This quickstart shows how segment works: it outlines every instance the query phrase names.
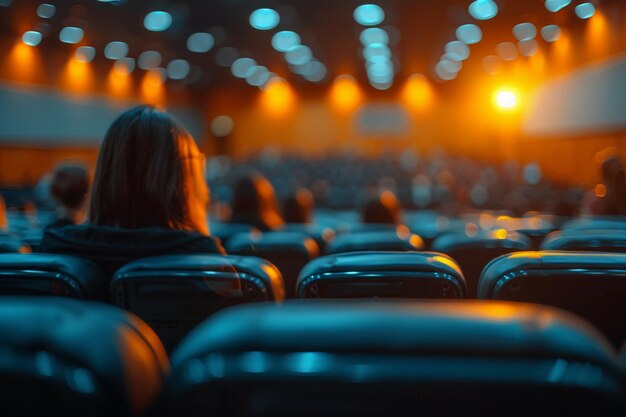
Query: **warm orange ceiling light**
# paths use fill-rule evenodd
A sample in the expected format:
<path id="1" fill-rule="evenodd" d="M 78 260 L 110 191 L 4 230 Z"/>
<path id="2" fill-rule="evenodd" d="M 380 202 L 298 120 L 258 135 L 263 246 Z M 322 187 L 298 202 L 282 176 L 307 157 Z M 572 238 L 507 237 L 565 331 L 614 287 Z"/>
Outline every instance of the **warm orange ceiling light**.
<path id="1" fill-rule="evenodd" d="M 356 81 L 352 76 L 344 74 L 337 77 L 334 81 L 330 91 L 330 99 L 332 104 L 337 110 L 344 111 L 350 111 L 356 108 L 362 100 L 362 93 Z"/>
<path id="2" fill-rule="evenodd" d="M 434 99 L 434 92 L 432 87 L 426 77 L 420 74 L 412 74 L 407 80 L 402 91 L 402 100 L 407 106 L 415 110 L 423 110 L 428 108 L 431 106 Z"/>
<path id="3" fill-rule="evenodd" d="M 283 115 L 292 110 L 295 104 L 296 98 L 295 94 L 293 90 L 286 80 L 278 77 L 273 77 L 267 84 L 261 94 L 261 104 L 264 110 L 273 115 Z"/>
<path id="4" fill-rule="evenodd" d="M 71 91 L 78 92 L 84 92 L 89 90 L 93 83 L 93 71 L 89 63 L 83 62 L 77 59 L 73 55 L 68 61 L 65 68 L 63 82 L 64 86 Z"/>
<path id="5" fill-rule="evenodd" d="M 165 98 L 165 90 L 163 77 L 159 71 L 155 70 L 151 70 L 146 72 L 142 80 L 141 87 L 141 94 L 144 101 L 149 104 L 158 105 L 163 105 Z"/>

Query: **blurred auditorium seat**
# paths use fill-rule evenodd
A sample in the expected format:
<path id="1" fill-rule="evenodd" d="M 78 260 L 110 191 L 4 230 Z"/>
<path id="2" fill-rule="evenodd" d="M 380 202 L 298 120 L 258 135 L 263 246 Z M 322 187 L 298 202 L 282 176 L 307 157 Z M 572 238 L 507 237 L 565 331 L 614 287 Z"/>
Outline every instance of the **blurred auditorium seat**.
<path id="1" fill-rule="evenodd" d="M 7 235 L 0 234 L 0 254 L 7 253 L 27 253 L 31 251 L 31 249 L 28 244 L 17 238 Z"/>
<path id="2" fill-rule="evenodd" d="M 394 298 L 466 298 L 466 284 L 461 271 L 455 262 L 446 255 L 426 252 L 354 252 L 325 256 L 317 259 L 309 263 L 301 272 L 298 280 L 297 293 L 298 298 L 367 298 L 371 297 Z"/>
<path id="3" fill-rule="evenodd" d="M 228 254 L 260 257 L 269 261 L 278 267 L 284 280 L 287 298 L 291 298 L 295 296 L 296 283 L 299 273 L 308 262 L 319 256 L 319 248 L 315 240 L 303 233 L 274 231 L 261 233 L 261 232 L 237 234 L 228 240 L 225 247 Z"/>
<path id="4" fill-rule="evenodd" d="M 336 237 L 336 233 L 331 227 L 314 224 L 286 223 L 279 231 L 302 233 L 313 239 L 318 245 L 320 253 L 324 253 L 326 246 Z"/>
<path id="5" fill-rule="evenodd" d="M 0 416 L 34 416 L 41 415 L 64 416 L 138 416 L 143 414 L 159 392 L 169 368 L 167 356 L 159 339 L 146 324 L 135 316 L 115 307 L 99 303 L 53 297 L 4 297 L 0 298 L 0 397 Z"/>
<path id="6" fill-rule="evenodd" d="M 618 347 L 626 338 L 626 302 L 626 254 L 608 253 L 546 251 L 548 252 L 520 252 L 503 256 L 495 260 L 486 267 L 480 278 L 477 298 L 528 302 L 549 305 L 571 311 L 587 319 L 603 332 Z"/>
<path id="7" fill-rule="evenodd" d="M 0 295 L 56 295 L 69 297 L 104 301 L 108 301 L 108 281 L 104 274 L 96 265 L 89 261 L 75 256 L 37 253 L 38 254 L 0 254 Z"/>
<path id="8" fill-rule="evenodd" d="M 261 304 L 236 307 L 219 313 L 195 329 L 172 354 L 172 372 L 164 394 L 159 400 L 158 414 L 172 416 L 340 416 L 489 416 L 526 417 L 535 415 L 582 416 L 622 416 L 625 410 L 624 381 L 616 353 L 594 328 L 573 314 L 543 306 L 502 302 L 448 301 L 299 300 L 276 306 Z"/>
<path id="9" fill-rule="evenodd" d="M 468 288 L 468 298 L 475 297 L 479 277 L 484 267 L 492 260 L 499 256 L 516 251 L 532 250 L 532 242 L 527 236 L 514 232 L 507 232 L 504 228 L 492 231 L 477 231 L 473 233 L 451 233 L 443 234 L 432 242 L 432 251 L 444 253 L 452 257 L 459 265 L 465 277 Z"/>
<path id="10" fill-rule="evenodd" d="M 285 290 L 282 278 L 277 268 L 264 260 L 252 257 L 213 255 L 173 255 L 167 256 L 144 258 L 129 263 L 116 272 L 111 282 L 111 295 L 114 304 L 136 314 L 148 323 L 156 332 L 169 350 L 194 326 L 216 311 L 237 304 L 262 301 L 271 301 L 278 302 L 284 299 Z"/>
<path id="11" fill-rule="evenodd" d="M 210 228 L 212 237 L 218 237 L 224 246 L 228 240 L 233 236 L 240 233 L 247 233 L 252 232 L 257 230 L 257 229 L 248 224 L 230 223 L 211 223 Z"/>
<path id="12" fill-rule="evenodd" d="M 608 230 L 617 229 L 626 230 L 626 216 L 583 216 L 583 217 L 572 219 L 562 224 L 561 230 L 580 230 L 585 229 Z"/>
<path id="13" fill-rule="evenodd" d="M 557 250 L 580 251 L 611 252 L 626 252 L 626 229 L 597 230 L 595 229 L 568 229 L 560 231 L 554 232 L 546 237 L 540 246 L 541 250 Z"/>
<path id="14" fill-rule="evenodd" d="M 326 254 L 332 254 L 360 251 L 417 251 L 424 250 L 424 243 L 420 236 L 412 233 L 404 226 L 400 226 L 392 230 L 380 231 L 356 231 L 351 233 L 339 235 L 331 242 L 327 245 Z"/>

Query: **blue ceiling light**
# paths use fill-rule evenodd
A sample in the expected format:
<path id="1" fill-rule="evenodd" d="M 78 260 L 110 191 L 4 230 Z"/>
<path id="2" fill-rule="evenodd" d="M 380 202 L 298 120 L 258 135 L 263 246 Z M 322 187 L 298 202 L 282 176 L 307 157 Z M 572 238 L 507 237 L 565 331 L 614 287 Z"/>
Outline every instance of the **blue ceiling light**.
<path id="1" fill-rule="evenodd" d="M 138 60 L 138 65 L 140 69 L 147 70 L 151 70 L 157 68 L 161 65 L 162 57 L 160 53 L 156 51 L 145 51 L 140 54 Z"/>
<path id="2" fill-rule="evenodd" d="M 258 65 L 255 60 L 247 57 L 243 57 L 235 60 L 234 61 L 231 66 L 231 71 L 234 76 L 238 78 L 247 78 L 250 73 L 251 69 Z"/>
<path id="3" fill-rule="evenodd" d="M 302 45 L 298 45 L 289 49 L 285 54 L 285 59 L 289 64 L 294 65 L 302 65 L 306 64 L 312 60 L 313 56 L 311 49 L 309 47 Z"/>
<path id="4" fill-rule="evenodd" d="M 37 15 L 41 18 L 45 19 L 49 19 L 53 17 L 54 16 L 56 11 L 56 7 L 54 5 L 46 3 L 45 3 L 38 5 L 37 11 Z"/>
<path id="5" fill-rule="evenodd" d="M 280 31 L 275 34 L 272 38 L 272 47 L 277 51 L 285 53 L 290 49 L 296 46 L 300 45 L 301 40 L 300 36 L 296 33 L 292 31 Z"/>
<path id="6" fill-rule="evenodd" d="M 152 11 L 145 16 L 144 21 L 144 25 L 147 30 L 155 32 L 159 32 L 167 30 L 171 26 L 172 22 L 172 17 L 170 13 L 163 11 Z"/>
<path id="7" fill-rule="evenodd" d="M 215 39 L 211 34 L 203 32 L 198 32 L 189 36 L 186 44 L 189 51 L 197 53 L 205 53 L 211 50 L 215 43 Z"/>
<path id="8" fill-rule="evenodd" d="M 60 33 L 59 36 L 60 41 L 64 43 L 73 44 L 79 43 L 83 39 L 84 33 L 83 29 L 76 27 L 67 26 L 63 28 Z"/>
<path id="9" fill-rule="evenodd" d="M 543 39 L 547 42 L 553 42 L 557 41 L 560 37 L 561 33 L 561 28 L 557 25 L 546 25 L 548 26 L 544 26 L 541 30 L 541 35 Z"/>
<path id="10" fill-rule="evenodd" d="M 385 14 L 383 10 L 380 6 L 373 4 L 364 4 L 357 7 L 354 11 L 353 16 L 356 22 L 364 26 L 374 26 L 382 23 L 385 17 Z"/>
<path id="11" fill-rule="evenodd" d="M 472 2 L 468 8 L 470 15 L 474 18 L 478 20 L 487 20 L 492 18 L 496 16 L 498 12 L 498 7 L 496 3 L 492 0 L 476 0 Z"/>
<path id="12" fill-rule="evenodd" d="M 538 42 L 534 39 L 525 39 L 518 42 L 518 47 L 520 54 L 526 57 L 530 57 L 538 53 Z"/>
<path id="13" fill-rule="evenodd" d="M 545 6 L 548 11 L 553 12 L 557 12 L 571 4 L 571 0 L 546 0 L 545 2 Z"/>
<path id="14" fill-rule="evenodd" d="M 459 40 L 467 45 L 479 43 L 482 38 L 482 31 L 477 25 L 473 24 L 465 24 L 458 27 L 456 31 L 456 35 Z"/>
<path id="15" fill-rule="evenodd" d="M 127 44 L 123 42 L 117 41 L 113 41 L 106 45 L 104 50 L 104 54 L 106 58 L 114 60 L 118 60 L 124 58 L 128 53 L 129 48 Z"/>
<path id="16" fill-rule="evenodd" d="M 37 31 L 28 31 L 23 34 L 22 38 L 22 42 L 27 45 L 30 46 L 36 46 L 40 44 L 43 38 L 42 33 L 41 33 Z"/>
<path id="17" fill-rule="evenodd" d="M 582 19 L 588 19 L 592 17 L 595 13 L 595 8 L 593 4 L 589 3 L 581 3 L 575 7 L 575 12 L 578 17 Z"/>
<path id="18" fill-rule="evenodd" d="M 360 40 L 362 45 L 366 46 L 373 43 L 384 44 L 389 44 L 389 36 L 387 32 L 383 29 L 379 28 L 366 28 L 361 32 L 360 36 Z"/>
<path id="19" fill-rule="evenodd" d="M 469 57 L 470 53 L 469 47 L 465 44 L 459 41 L 453 41 L 446 44 L 445 48 L 445 52 L 449 54 L 457 61 L 461 61 L 465 60 Z"/>
<path id="20" fill-rule="evenodd" d="M 166 70 L 169 78 L 175 80 L 181 80 L 185 78 L 189 75 L 190 69 L 190 65 L 187 60 L 181 59 L 175 59 L 168 64 Z"/>
<path id="21" fill-rule="evenodd" d="M 535 26 L 531 23 L 526 22 L 518 24 L 513 27 L 513 34 L 517 40 L 521 41 L 535 38 L 537 34 L 537 30 Z"/>
<path id="22" fill-rule="evenodd" d="M 261 8 L 254 11 L 250 14 L 249 21 L 251 26 L 256 29 L 261 30 L 270 30 L 275 28 L 280 22 L 280 17 L 278 13 L 274 10 L 269 8 Z"/>

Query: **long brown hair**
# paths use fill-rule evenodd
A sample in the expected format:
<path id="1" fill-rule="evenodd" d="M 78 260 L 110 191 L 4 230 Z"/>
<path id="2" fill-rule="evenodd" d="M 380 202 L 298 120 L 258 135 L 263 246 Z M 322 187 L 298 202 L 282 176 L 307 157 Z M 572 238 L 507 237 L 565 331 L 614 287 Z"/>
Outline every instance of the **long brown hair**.
<path id="1" fill-rule="evenodd" d="M 91 224 L 124 228 L 161 227 L 201 232 L 207 235 L 206 210 L 208 202 L 208 189 L 202 177 L 202 170 L 194 160 L 202 157 L 191 135 L 183 129 L 166 113 L 149 106 L 141 105 L 127 111 L 117 118 L 109 128 L 100 149 L 93 184 L 89 212 L 89 220 Z"/>

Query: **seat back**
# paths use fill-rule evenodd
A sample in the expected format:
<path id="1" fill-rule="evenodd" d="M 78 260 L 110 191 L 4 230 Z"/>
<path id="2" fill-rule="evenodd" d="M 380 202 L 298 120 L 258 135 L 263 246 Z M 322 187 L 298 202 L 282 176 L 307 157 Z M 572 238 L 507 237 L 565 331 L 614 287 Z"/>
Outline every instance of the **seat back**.
<path id="1" fill-rule="evenodd" d="M 420 236 L 409 232 L 408 228 L 404 226 L 396 230 L 352 232 L 348 234 L 340 235 L 327 245 L 326 253 L 331 254 L 362 251 L 417 251 L 424 250 L 424 243 Z"/>
<path id="2" fill-rule="evenodd" d="M 287 298 L 294 297 L 297 278 L 299 273 L 306 264 L 319 255 L 319 248 L 315 241 L 304 233 L 292 232 L 266 232 L 264 233 L 247 233 L 234 235 L 226 244 L 226 253 L 248 256 L 256 256 L 267 260 L 278 267 L 284 280 Z"/>
<path id="3" fill-rule="evenodd" d="M 415 416 L 506 416 L 550 415 L 585 416 L 591 415 L 618 416 L 624 413 L 624 381 L 615 353 L 604 339 L 587 323 L 568 313 L 542 306 L 495 302 L 463 301 L 428 302 L 355 300 L 298 300 L 275 306 L 265 305 L 243 306 L 227 310 L 204 323 L 185 339 L 172 355 L 173 372 L 158 408 L 164 415 L 277 416 Z"/>
<path id="4" fill-rule="evenodd" d="M 426 252 L 354 252 L 321 257 L 311 262 L 302 271 L 298 280 L 297 292 L 298 298 L 366 298 L 373 297 L 396 298 L 464 298 L 466 293 L 466 285 L 460 269 L 452 259 L 443 254 Z"/>
<path id="5" fill-rule="evenodd" d="M 442 235 L 433 241 L 432 246 L 433 251 L 444 253 L 452 257 L 459 265 L 464 274 L 467 284 L 469 298 L 475 298 L 478 280 L 483 269 L 490 261 L 502 255 L 516 251 L 532 249 L 532 242 L 528 237 L 516 232 L 507 232 L 504 228 L 493 231 L 480 231 L 473 233 L 450 233 Z"/>
<path id="6" fill-rule="evenodd" d="M 0 399 L 0 416 L 32 416 L 44 414 L 58 416 L 137 416 L 143 414 L 159 392 L 170 366 L 162 345 L 152 330 L 137 317 L 120 309 L 101 303 L 51 297 L 15 297 L 1 296 L 0 301 Z"/>
<path id="7" fill-rule="evenodd" d="M 571 311 L 587 319 L 602 331 L 617 346 L 621 345 L 626 338 L 626 323 L 622 318 L 626 316 L 626 254 L 582 252 L 568 252 L 548 251 L 546 252 L 521 252 L 500 257 L 488 265 L 481 275 L 478 292 L 478 298 L 529 302 L 550 305 Z"/>
<path id="8" fill-rule="evenodd" d="M 543 250 L 591 251 L 598 252 L 626 252 L 626 229 L 601 230 L 595 229 L 570 229 L 551 233 L 545 238 L 540 247 Z"/>
<path id="9" fill-rule="evenodd" d="M 336 231 L 329 227 L 316 224 L 309 224 L 287 223 L 279 231 L 302 233 L 311 238 L 318 244 L 320 253 L 324 253 L 327 245 L 336 237 Z"/>
<path id="10" fill-rule="evenodd" d="M 622 230 L 626 230 L 626 216 L 617 216 L 619 215 L 612 216 L 606 215 L 608 216 L 584 216 L 566 221 L 561 226 L 560 230 L 581 230 L 590 229 L 615 230 L 617 229 Z"/>
<path id="11" fill-rule="evenodd" d="M 252 226 L 247 224 L 237 223 L 223 223 L 211 222 L 211 235 L 214 237 L 219 238 L 222 244 L 225 245 L 228 240 L 233 236 L 237 234 L 244 233 L 249 233 L 258 230 Z"/>
<path id="12" fill-rule="evenodd" d="M 280 273 L 276 267 L 264 260 L 252 257 L 213 255 L 172 255 L 166 256 L 145 258 L 129 263 L 116 272 L 111 282 L 111 296 L 114 304 L 136 314 L 148 323 L 158 334 L 168 351 L 196 325 L 218 310 L 237 304 L 262 301 L 281 301 L 284 297 L 284 286 Z"/>
<path id="13" fill-rule="evenodd" d="M 2 234 L 0 231 L 0 254 L 5 253 L 27 253 L 31 251 L 31 249 L 28 244 L 18 239 L 8 235 Z"/>
<path id="14" fill-rule="evenodd" d="M 100 269 L 90 261 L 74 256 L 37 253 L 31 254 L 0 254 L 0 295 L 58 295 L 76 298 L 91 299 L 103 301 L 108 300 L 108 286 L 106 277 Z"/>

